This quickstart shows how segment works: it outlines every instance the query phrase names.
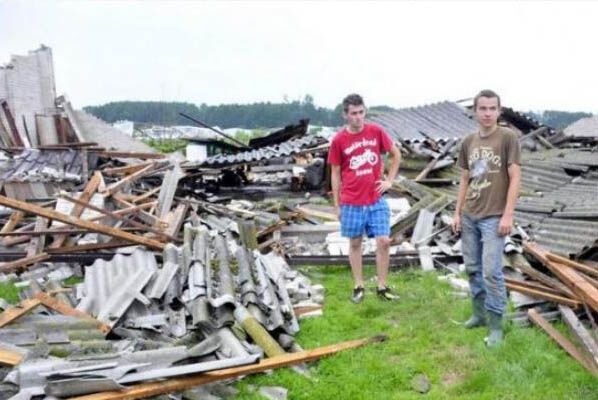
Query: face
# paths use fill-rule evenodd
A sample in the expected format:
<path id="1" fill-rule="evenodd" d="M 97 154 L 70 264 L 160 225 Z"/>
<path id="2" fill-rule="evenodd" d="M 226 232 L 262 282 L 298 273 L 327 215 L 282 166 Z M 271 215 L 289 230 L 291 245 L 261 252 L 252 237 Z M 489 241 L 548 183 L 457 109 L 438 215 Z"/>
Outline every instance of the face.
<path id="1" fill-rule="evenodd" d="M 497 123 L 498 118 L 500 114 L 500 109 L 497 97 L 479 97 L 477 103 L 475 114 L 477 119 L 481 126 L 485 128 L 490 128 L 494 127 Z"/>
<path id="2" fill-rule="evenodd" d="M 343 114 L 351 131 L 358 132 L 362 130 L 364 126 L 365 117 L 366 113 L 365 106 L 363 105 L 356 106 L 354 105 L 349 105 L 347 111 Z"/>

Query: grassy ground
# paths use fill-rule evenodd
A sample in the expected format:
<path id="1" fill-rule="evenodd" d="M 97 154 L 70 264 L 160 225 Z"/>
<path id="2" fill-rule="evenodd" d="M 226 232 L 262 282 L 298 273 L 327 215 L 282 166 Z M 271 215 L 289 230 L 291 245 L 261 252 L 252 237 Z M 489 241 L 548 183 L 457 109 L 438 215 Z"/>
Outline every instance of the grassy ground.
<path id="1" fill-rule="evenodd" d="M 499 350 L 488 350 L 483 343 L 485 329 L 465 330 L 453 321 L 465 321 L 470 311 L 469 300 L 452 298 L 451 289 L 446 283 L 438 282 L 436 273 L 425 273 L 412 269 L 391 274 L 389 282 L 401 295 L 401 301 L 393 303 L 381 302 L 375 296 L 372 282 L 363 304 L 355 305 L 350 302 L 351 278 L 348 269 L 313 267 L 303 271 L 316 283 L 322 283 L 326 288 L 325 310 L 322 317 L 303 320 L 297 340 L 307 350 L 348 340 L 368 337 L 381 333 L 388 335 L 389 341 L 343 352 L 310 365 L 311 380 L 288 369 L 278 370 L 269 375 L 262 374 L 245 378 L 237 386 L 241 391 L 238 399 L 264 399 L 249 389 L 258 386 L 281 386 L 287 388 L 289 399 L 449 399 L 574 399 L 579 400 L 598 399 L 598 382 L 538 329 L 506 326 L 506 344 Z M 423 395 L 412 389 L 411 380 L 419 374 L 426 374 L 431 384 L 431 391 Z M 11 284 L 0 284 L 0 297 L 17 302 L 17 292 Z M 366 274 L 372 276 L 375 270 L 366 267 Z"/>
<path id="2" fill-rule="evenodd" d="M 384 333 L 390 337 L 386 342 L 344 352 L 322 360 L 310 367 L 311 380 L 289 370 L 278 370 L 271 374 L 249 377 L 238 384 L 243 399 L 262 398 L 250 391 L 252 386 L 282 386 L 288 389 L 289 399 L 412 399 L 426 398 L 438 399 L 598 399 L 598 382 L 538 329 L 506 326 L 506 344 L 499 350 L 488 350 L 483 343 L 485 329 L 465 330 L 454 322 L 466 320 L 470 311 L 469 299 L 453 299 L 449 285 L 438 281 L 436 274 L 410 270 L 394 273 L 390 276 L 390 282 L 402 296 L 398 303 L 380 302 L 371 288 L 362 304 L 354 305 L 349 300 L 351 278 L 348 269 L 328 268 L 312 268 L 306 271 L 314 283 L 321 283 L 327 288 L 324 316 L 302 321 L 298 342 L 306 349 Z M 412 390 L 411 380 L 419 374 L 426 374 L 431 384 L 431 391 L 424 395 Z M 371 277 L 374 273 L 374 269 L 366 269 Z"/>

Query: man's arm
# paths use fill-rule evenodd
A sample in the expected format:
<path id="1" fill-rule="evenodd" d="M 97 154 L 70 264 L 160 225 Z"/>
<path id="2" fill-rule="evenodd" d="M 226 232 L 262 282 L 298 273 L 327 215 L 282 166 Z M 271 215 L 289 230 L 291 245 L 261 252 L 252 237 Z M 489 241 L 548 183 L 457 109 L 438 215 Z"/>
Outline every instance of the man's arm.
<path id="1" fill-rule="evenodd" d="M 498 233 L 503 236 L 510 234 L 513 226 L 513 219 L 516 202 L 519 195 L 521 176 L 521 167 L 517 164 L 513 163 L 508 168 L 509 183 L 506 202 L 505 209 L 499 223 Z"/>
<path id="2" fill-rule="evenodd" d="M 395 145 L 393 145 L 390 150 L 389 153 L 391 160 L 391 165 L 386 180 L 380 180 L 376 182 L 377 186 L 376 188 L 379 194 L 383 193 L 391 187 L 393 182 L 395 179 L 398 172 L 400 163 L 401 155 L 399 148 Z"/>
<path id="3" fill-rule="evenodd" d="M 469 170 L 462 168 L 460 181 L 458 193 L 457 197 L 456 208 L 453 218 L 452 229 L 454 233 L 461 232 L 461 215 L 467 192 L 469 184 Z"/>
<path id="4" fill-rule="evenodd" d="M 340 165 L 331 164 L 331 185 L 333 197 L 335 212 L 340 221 L 340 212 L 339 208 L 340 204 L 340 197 L 341 175 L 341 170 Z"/>

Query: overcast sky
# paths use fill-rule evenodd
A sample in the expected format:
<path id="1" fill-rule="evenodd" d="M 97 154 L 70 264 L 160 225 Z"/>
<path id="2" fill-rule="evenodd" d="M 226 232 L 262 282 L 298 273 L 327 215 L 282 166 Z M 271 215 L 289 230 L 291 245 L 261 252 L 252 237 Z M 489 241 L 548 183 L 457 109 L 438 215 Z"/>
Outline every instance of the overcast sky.
<path id="1" fill-rule="evenodd" d="M 485 1 L 353 2 L 206 2 L 10 1 L 0 0 L 0 64 L 8 62 L 12 54 L 25 54 L 43 43 L 53 49 L 57 91 L 68 94 L 73 104 L 79 107 L 119 100 L 159 100 L 214 104 L 293 100 L 311 93 L 317 105 L 333 107 L 349 92 L 361 92 L 369 105 L 385 104 L 396 107 L 415 106 L 438 101 L 469 98 L 482 88 L 492 88 L 502 95 L 504 104 L 522 110 L 551 109 L 598 112 L 598 2 Z"/>

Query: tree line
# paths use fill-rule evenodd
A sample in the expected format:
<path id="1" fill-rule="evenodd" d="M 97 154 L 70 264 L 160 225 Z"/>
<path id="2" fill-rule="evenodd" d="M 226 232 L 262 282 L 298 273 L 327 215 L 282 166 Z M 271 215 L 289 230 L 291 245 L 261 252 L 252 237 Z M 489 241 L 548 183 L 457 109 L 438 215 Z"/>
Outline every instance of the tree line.
<path id="1" fill-rule="evenodd" d="M 284 126 L 304 118 L 309 118 L 312 125 L 329 126 L 339 126 L 343 123 L 342 119 L 341 104 L 337 105 L 334 109 L 316 106 L 311 95 L 306 95 L 303 100 L 288 101 L 280 103 L 264 102 L 245 104 L 197 105 L 185 102 L 131 101 L 112 102 L 102 105 L 84 107 L 84 110 L 105 121 L 110 123 L 122 120 L 128 120 L 136 122 L 166 126 L 177 125 L 192 125 L 192 122 L 178 114 L 182 112 L 209 125 L 224 128 L 265 129 Z M 551 110 L 540 112 L 528 112 L 532 117 L 544 124 L 557 129 L 561 129 L 581 118 L 593 115 L 585 112 L 570 112 Z M 371 107 L 369 111 L 392 111 L 393 107 L 383 106 Z"/>
<path id="2" fill-rule="evenodd" d="M 250 129 L 281 127 L 298 121 L 303 118 L 309 118 L 312 125 L 337 126 L 342 124 L 340 103 L 335 109 L 331 109 L 314 105 L 312 97 L 308 95 L 302 100 L 279 103 L 264 102 L 249 104 L 231 104 L 213 105 L 201 104 L 199 107 L 191 103 L 181 102 L 129 101 L 111 102 L 103 105 L 84 107 L 84 110 L 105 121 L 110 123 L 122 120 L 128 120 L 140 123 L 148 123 L 166 126 L 175 125 L 193 125 L 191 121 L 179 115 L 181 112 L 197 119 L 209 125 L 224 128 L 232 128 L 236 127 Z"/>

